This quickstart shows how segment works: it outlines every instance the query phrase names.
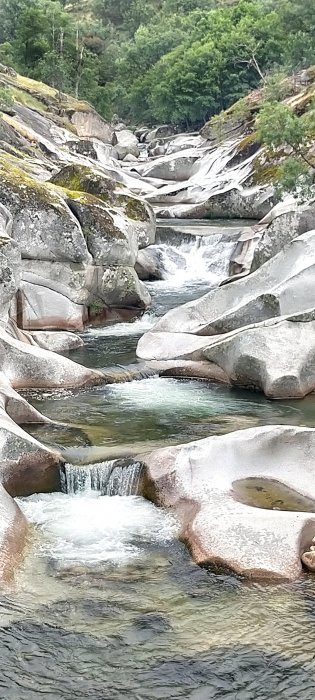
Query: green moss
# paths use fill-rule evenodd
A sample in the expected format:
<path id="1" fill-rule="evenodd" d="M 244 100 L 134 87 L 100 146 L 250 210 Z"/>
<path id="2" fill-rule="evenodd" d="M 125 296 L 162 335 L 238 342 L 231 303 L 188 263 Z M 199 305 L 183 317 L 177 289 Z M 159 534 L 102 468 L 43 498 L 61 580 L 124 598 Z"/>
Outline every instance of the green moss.
<path id="1" fill-rule="evenodd" d="M 149 220 L 149 215 L 144 203 L 132 197 L 127 197 L 127 203 L 125 206 L 125 212 L 128 217 L 133 220 L 144 221 Z"/>
<path id="2" fill-rule="evenodd" d="M 47 106 L 45 105 L 38 99 L 27 92 L 17 88 L 11 87 L 10 92 L 13 100 L 25 106 L 37 111 L 42 112 L 47 112 Z"/>
<path id="3" fill-rule="evenodd" d="M 241 153 L 256 142 L 257 136 L 256 132 L 252 132 L 243 138 L 240 142 L 237 147 L 237 153 Z"/>
<path id="4" fill-rule="evenodd" d="M 279 179 L 280 166 L 279 164 L 267 162 L 263 163 L 258 159 L 254 162 L 254 169 L 253 174 L 251 179 L 253 185 L 264 185 L 274 183 Z"/>
<path id="5" fill-rule="evenodd" d="M 0 156 L 1 202 L 6 198 L 9 202 L 13 197 L 17 206 L 21 203 L 34 205 L 34 200 L 48 206 L 52 206 L 63 212 L 63 209 L 59 198 L 56 193 L 56 189 L 48 183 L 42 183 L 36 180 L 16 165 L 13 165 L 9 158 L 2 154 Z"/>

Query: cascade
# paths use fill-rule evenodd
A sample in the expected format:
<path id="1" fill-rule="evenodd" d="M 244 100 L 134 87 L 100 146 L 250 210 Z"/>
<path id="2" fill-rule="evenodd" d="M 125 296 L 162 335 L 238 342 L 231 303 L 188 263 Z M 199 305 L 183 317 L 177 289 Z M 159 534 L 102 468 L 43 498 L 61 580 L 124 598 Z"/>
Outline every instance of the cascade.
<path id="1" fill-rule="evenodd" d="M 99 492 L 103 495 L 112 496 L 126 496 L 137 495 L 143 466 L 138 462 L 123 464 L 116 460 L 112 460 L 81 466 L 73 464 L 67 464 L 62 468 L 61 475 L 62 492 L 72 495 L 86 493 L 93 491 Z"/>
<path id="2" fill-rule="evenodd" d="M 228 276 L 230 258 L 235 247 L 235 241 L 227 238 L 220 233 L 203 236 L 196 236 L 194 241 L 190 242 L 183 242 L 179 245 L 170 244 L 166 241 L 156 246 L 160 253 L 163 278 L 165 280 L 171 280 L 174 286 L 184 283 L 205 283 L 218 284 Z"/>

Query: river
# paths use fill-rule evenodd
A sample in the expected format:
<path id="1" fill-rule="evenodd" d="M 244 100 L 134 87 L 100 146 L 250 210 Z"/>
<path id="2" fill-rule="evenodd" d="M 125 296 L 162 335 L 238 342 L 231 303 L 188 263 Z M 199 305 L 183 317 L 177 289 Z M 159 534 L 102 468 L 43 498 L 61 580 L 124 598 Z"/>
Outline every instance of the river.
<path id="1" fill-rule="evenodd" d="M 28 551 L 15 588 L 0 592 L 0 697 L 9 700 L 70 700 L 88 698 L 92 700 L 150 700 L 169 698 L 248 700 L 294 698 L 312 700 L 315 663 L 315 581 L 307 574 L 298 583 L 270 585 L 246 582 L 226 573 L 202 569 L 193 564 L 184 546 L 177 539 L 177 523 L 171 513 L 160 510 L 137 494 L 141 467 L 134 463 L 124 471 L 105 458 L 112 450 L 135 453 L 139 449 L 183 442 L 254 425 L 277 423 L 314 425 L 314 400 L 272 402 L 255 393 L 235 390 L 203 381 L 158 377 L 136 360 L 136 342 L 164 311 L 206 292 L 225 276 L 234 236 L 221 239 L 220 224 L 207 224 L 196 236 L 160 237 L 165 271 L 163 281 L 149 283 L 153 306 L 142 318 L 129 322 L 87 329 L 83 335 L 85 346 L 70 356 L 91 367 L 107 368 L 129 379 L 136 366 L 140 379 L 79 391 L 27 392 L 28 400 L 52 419 L 64 422 L 67 426 L 38 428 L 32 433 L 48 445 L 58 446 L 69 459 L 62 477 L 63 493 L 39 495 L 17 500 L 33 526 Z"/>

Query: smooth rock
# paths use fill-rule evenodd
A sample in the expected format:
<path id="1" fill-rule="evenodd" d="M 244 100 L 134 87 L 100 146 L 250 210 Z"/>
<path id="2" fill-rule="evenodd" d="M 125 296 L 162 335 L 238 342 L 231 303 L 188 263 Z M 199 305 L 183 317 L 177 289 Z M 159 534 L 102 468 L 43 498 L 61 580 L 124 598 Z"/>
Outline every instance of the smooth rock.
<path id="1" fill-rule="evenodd" d="M 103 301 L 106 306 L 116 308 L 131 308 L 144 309 L 148 307 L 151 301 L 150 295 L 144 284 L 140 281 L 134 269 L 130 267 L 119 267 L 105 270 L 104 269 L 98 290 L 98 296 Z"/>
<path id="2" fill-rule="evenodd" d="M 126 129 L 121 129 L 123 130 L 116 131 L 115 134 L 117 141 L 115 147 L 118 153 L 120 160 L 123 160 L 129 154 L 138 159 L 139 153 L 139 145 L 138 140 L 134 134 L 130 131 Z"/>
<path id="3" fill-rule="evenodd" d="M 78 112 L 74 112 L 71 118 L 71 122 L 75 126 L 78 136 L 85 139 L 96 138 L 108 144 L 113 144 L 114 140 L 114 131 L 112 127 L 94 111 L 91 110 L 87 112 L 83 111 Z"/>
<path id="4" fill-rule="evenodd" d="M 71 351 L 83 347 L 84 343 L 82 339 L 74 333 L 67 332 L 33 331 L 31 335 L 37 345 L 42 348 L 57 353 L 62 353 Z"/>
<path id="5" fill-rule="evenodd" d="M 28 330 L 47 329 L 82 331 L 88 319 L 88 313 L 85 306 L 77 304 L 64 295 L 45 285 L 41 285 L 40 282 L 33 283 L 22 281 L 18 296 L 17 321 L 21 327 Z"/>
<path id="6" fill-rule="evenodd" d="M 4 330 L 0 329 L 0 347 L 1 369 L 11 386 L 16 389 L 39 388 L 75 388 L 104 381 L 104 375 L 99 371 L 86 368 L 66 358 L 44 349 L 18 340 Z"/>
<path id="7" fill-rule="evenodd" d="M 200 564 L 224 567 L 250 578 L 293 580 L 298 578 L 302 572 L 301 556 L 309 547 L 315 532 L 315 489 L 314 482 L 315 444 L 315 430 L 286 426 L 269 426 L 238 431 L 221 436 L 215 436 L 181 446 L 164 448 L 141 458 L 147 469 L 147 481 L 146 494 L 159 504 L 174 510 L 181 524 L 181 537 L 187 544 L 195 561 Z M 257 508 L 240 500 L 241 486 L 245 483 L 253 487 L 256 482 L 259 486 L 252 497 L 257 499 Z M 283 493 L 295 498 L 297 512 L 289 512 L 284 498 L 281 511 L 271 508 L 279 508 L 278 491 L 283 488 Z M 259 499 L 262 487 L 270 496 L 270 509 L 261 508 Z M 277 500 L 273 496 L 273 490 L 276 486 Z"/>
<path id="8" fill-rule="evenodd" d="M 282 251 L 249 276 L 211 291 L 202 297 L 170 311 L 159 321 L 150 332 L 190 333 L 200 335 L 212 335 L 228 332 L 249 324 L 260 322 L 274 317 L 290 315 L 304 311 L 315 306 L 315 288 L 314 281 L 315 259 L 315 230 L 306 233 L 295 239 Z M 142 350 L 145 343 L 142 338 Z"/>
<path id="9" fill-rule="evenodd" d="M 10 211 L 13 217 L 12 232 L 12 238 L 18 243 L 23 258 L 29 259 L 54 261 L 87 262 L 91 260 L 79 223 L 67 206 L 62 196 L 57 190 L 35 180 L 16 167 L 12 168 L 9 163 L 0 161 L 0 177 L 1 181 L 0 200 Z"/>
<path id="10" fill-rule="evenodd" d="M 292 398 L 302 398 L 315 390 L 315 320 L 304 321 L 299 322 L 298 317 L 294 320 L 282 320 L 278 322 L 265 322 L 254 327 L 248 327 L 222 337 L 208 347 L 204 349 L 203 354 L 209 360 L 219 365 L 227 375 L 232 384 L 262 390 L 267 397 L 275 399 Z M 315 311 L 310 315 L 315 319 Z"/>

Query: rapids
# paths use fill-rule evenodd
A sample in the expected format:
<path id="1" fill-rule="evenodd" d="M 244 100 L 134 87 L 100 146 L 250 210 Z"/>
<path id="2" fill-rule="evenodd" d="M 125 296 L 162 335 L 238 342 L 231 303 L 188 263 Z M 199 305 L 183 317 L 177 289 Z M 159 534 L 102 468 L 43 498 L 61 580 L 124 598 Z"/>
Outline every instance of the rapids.
<path id="1" fill-rule="evenodd" d="M 177 238 L 164 221 L 157 242 L 163 256 L 163 281 L 149 283 L 153 306 L 145 315 L 130 322 L 89 328 L 83 334 L 85 345 L 70 356 L 91 367 L 108 368 L 129 381 L 77 391 L 51 392 L 27 391 L 28 400 L 48 416 L 67 425 L 32 427 L 32 433 L 45 443 L 63 449 L 67 462 L 61 475 L 62 493 L 37 495 L 17 501 L 32 524 L 32 536 L 16 588 L 0 593 L 0 675 L 1 697 L 11 700 L 84 700 L 154 700 L 165 698 L 197 700 L 259 700 L 299 698 L 309 700 L 313 699 L 315 588 L 314 578 L 308 577 L 293 585 L 264 585 L 242 582 L 235 576 L 197 568 L 178 539 L 178 524 L 171 514 L 144 500 L 139 493 L 142 466 L 127 457 L 159 446 L 183 442 L 240 428 L 271 423 L 314 424 L 314 406 L 311 398 L 298 402 L 271 402 L 260 395 L 193 380 L 181 381 L 149 375 L 134 354 L 138 339 L 166 310 L 206 292 L 226 277 L 234 235 L 223 236 L 219 223 L 197 224 L 189 221 Z M 137 380 L 132 378 L 135 367 L 139 368 Z"/>

